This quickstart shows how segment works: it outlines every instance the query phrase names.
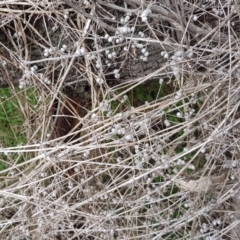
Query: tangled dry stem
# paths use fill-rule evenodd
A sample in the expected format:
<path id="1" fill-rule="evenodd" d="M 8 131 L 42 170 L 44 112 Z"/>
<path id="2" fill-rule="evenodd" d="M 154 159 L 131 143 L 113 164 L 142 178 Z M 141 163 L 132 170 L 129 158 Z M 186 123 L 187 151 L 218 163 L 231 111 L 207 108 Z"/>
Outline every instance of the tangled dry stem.
<path id="1" fill-rule="evenodd" d="M 33 110 L 27 101 L 20 104 L 26 122 L 22 129 L 28 140 L 28 145 L 12 147 L 3 146 L 1 151 L 8 155 L 8 168 L 1 172 L 0 209 L 0 231 L 1 239 L 180 239 L 239 239 L 238 225 L 239 195 L 239 11 L 238 1 L 219 1 L 215 0 L 186 1 L 139 1 L 133 0 L 113 1 L 48 1 L 23 1 L 0 1 L 1 41 L 0 55 L 1 85 L 18 86 L 22 91 L 33 86 L 39 99 L 39 107 Z M 80 123 L 66 136 L 56 138 L 53 129 L 52 107 L 57 99 L 60 103 L 64 97 L 62 90 L 69 86 L 76 89 L 82 98 L 90 98 L 91 106 L 85 116 L 81 118 L 76 112 L 74 116 Z M 169 90 L 164 96 L 134 107 L 129 97 L 138 86 L 152 81 L 160 78 L 159 94 L 163 85 Z M 85 85 L 91 86 L 87 97 L 83 94 Z M 65 143 L 64 139 L 76 135 L 81 136 Z M 30 121 L 33 111 L 35 116 L 34 122 Z M 23 162 L 17 161 L 21 157 L 25 158 Z M 18 154 L 18 159 L 13 158 L 13 154 Z"/>

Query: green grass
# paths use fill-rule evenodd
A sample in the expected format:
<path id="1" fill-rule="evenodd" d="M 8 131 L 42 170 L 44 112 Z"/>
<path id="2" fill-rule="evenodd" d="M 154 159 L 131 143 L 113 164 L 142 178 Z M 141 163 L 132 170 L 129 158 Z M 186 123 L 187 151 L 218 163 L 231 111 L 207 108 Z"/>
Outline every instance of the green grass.
<path id="1" fill-rule="evenodd" d="M 164 83 L 160 85 L 159 83 L 159 79 L 153 79 L 151 80 L 138 86 L 131 91 L 128 95 L 129 98 L 132 105 L 132 106 L 136 107 L 145 104 L 145 102 L 151 102 L 161 98 L 170 94 L 173 90 L 170 86 L 165 83 Z"/>
<path id="2" fill-rule="evenodd" d="M 26 90 L 22 90 L 16 87 L 13 92 L 10 88 L 0 88 L 0 143 L 1 147 L 5 148 L 12 147 L 19 145 L 23 145 L 27 143 L 27 138 L 24 129 L 23 125 L 25 120 L 20 107 L 20 102 L 23 107 L 30 106 L 36 106 L 37 100 L 34 88 L 30 88 Z M 0 154 L 0 170 L 3 170 L 7 168 L 6 164 L 7 158 L 6 154 Z M 11 157 L 14 159 L 17 159 L 19 155 L 15 154 Z M 21 159 L 18 159 L 18 163 L 22 161 Z"/>
<path id="3" fill-rule="evenodd" d="M 159 83 L 159 79 L 153 79 L 137 86 L 125 94 L 129 98 L 123 103 L 118 100 L 111 101 L 111 109 L 113 110 L 114 114 L 121 112 L 125 109 L 131 107 L 137 107 L 141 106 L 145 104 L 145 102 L 150 102 L 155 101 L 170 94 L 174 91 L 173 86 L 172 86 L 168 84 L 164 83 L 160 85 Z M 120 91 L 116 91 L 116 95 L 120 94 L 121 92 L 126 90 L 127 89 L 123 89 Z"/>

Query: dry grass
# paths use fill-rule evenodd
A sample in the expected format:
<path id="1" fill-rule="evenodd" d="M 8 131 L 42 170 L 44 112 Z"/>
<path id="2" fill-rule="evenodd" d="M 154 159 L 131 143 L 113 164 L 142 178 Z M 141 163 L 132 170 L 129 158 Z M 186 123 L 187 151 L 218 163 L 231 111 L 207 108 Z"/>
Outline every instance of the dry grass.
<path id="1" fill-rule="evenodd" d="M 7 168 L 1 171 L 0 192 L 0 239 L 62 239 L 171 239 L 239 239 L 238 227 L 239 195 L 239 47 L 239 6 L 237 1 L 144 1 L 127 0 L 121 1 L 94 1 L 90 4 L 74 1 L 12 1 L 0 2 L 0 74 L 1 85 L 10 86 L 16 98 L 18 94 L 13 86 L 18 86 L 24 94 L 28 88 L 34 87 L 38 103 L 35 108 L 26 100 L 19 99 L 20 109 L 25 121 L 21 130 L 26 137 L 27 144 L 12 147 L 2 145 L 0 150 L 7 156 Z M 60 103 L 64 99 L 63 90 L 67 87 L 79 91 L 78 95 L 84 100 L 90 97 L 91 107 L 83 118 L 74 112 L 80 123 L 67 135 L 57 139 L 53 129 L 55 120 L 52 114 L 52 108 L 57 99 Z M 150 84 L 153 79 L 160 79 L 158 94 L 151 101 L 133 106 L 134 92 L 141 84 Z M 75 135 L 81 136 L 65 143 L 64 139 Z M 84 94 L 86 84 L 90 90 Z"/>

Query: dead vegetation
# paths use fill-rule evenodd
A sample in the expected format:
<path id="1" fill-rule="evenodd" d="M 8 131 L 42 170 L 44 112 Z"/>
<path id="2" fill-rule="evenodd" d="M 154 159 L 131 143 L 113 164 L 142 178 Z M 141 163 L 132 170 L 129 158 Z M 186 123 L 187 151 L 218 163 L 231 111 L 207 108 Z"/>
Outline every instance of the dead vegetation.
<path id="1" fill-rule="evenodd" d="M 25 121 L 20 131 L 27 136 L 26 144 L 11 146 L 1 144 L 1 160 L 8 166 L 1 171 L 0 192 L 0 239 L 7 239 L 74 240 L 81 239 L 196 239 L 239 239 L 239 112 L 239 5 L 237 0 L 161 1 L 114 0 L 64 1 L 37 0 L 24 1 L 0 1 L 0 84 L 11 88 L 15 96 L 20 92 L 25 93 L 26 101 L 20 101 L 19 109 Z M 33 87 L 37 102 L 34 107 L 28 100 L 29 96 L 25 91 Z M 157 78 L 160 85 L 155 84 Z"/>

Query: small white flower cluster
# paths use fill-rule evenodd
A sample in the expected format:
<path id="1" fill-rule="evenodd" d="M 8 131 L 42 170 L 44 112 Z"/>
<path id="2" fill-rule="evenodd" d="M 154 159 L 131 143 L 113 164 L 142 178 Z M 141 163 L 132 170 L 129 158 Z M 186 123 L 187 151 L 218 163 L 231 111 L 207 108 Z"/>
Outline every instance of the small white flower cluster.
<path id="1" fill-rule="evenodd" d="M 48 78 L 44 78 L 44 82 L 49 85 L 51 84 L 51 82 Z"/>
<path id="2" fill-rule="evenodd" d="M 179 76 L 180 69 L 178 65 L 178 64 L 182 62 L 184 59 L 183 53 L 184 54 L 182 50 L 178 50 L 180 51 L 176 51 L 171 57 L 172 60 L 170 62 L 170 66 L 173 72 L 173 74 L 177 79 Z M 164 51 L 162 51 L 161 53 L 161 57 L 162 56 L 164 57 L 162 58 L 169 59 L 169 53 L 168 53 Z"/>
<path id="3" fill-rule="evenodd" d="M 233 174 L 231 174 L 229 178 L 232 180 L 235 180 L 235 175 Z"/>
<path id="4" fill-rule="evenodd" d="M 169 120 L 165 119 L 164 122 L 165 126 L 167 127 L 171 126 L 171 122 L 170 124 Z"/>
<path id="5" fill-rule="evenodd" d="M 133 33 L 135 31 L 135 27 L 133 26 L 131 27 L 126 24 L 129 22 L 131 15 L 131 14 L 129 11 L 125 17 L 121 17 L 120 20 L 120 22 L 124 25 L 122 26 L 117 28 L 117 36 L 118 34 L 122 34 Z"/>
<path id="6" fill-rule="evenodd" d="M 141 121 L 139 121 L 135 124 L 131 126 L 133 126 L 135 130 L 137 130 L 139 134 L 143 133 L 143 134 L 147 132 L 151 125 L 151 120 L 149 119 L 145 119 Z M 132 119 L 133 119 L 137 116 L 133 115 Z"/>
<path id="7" fill-rule="evenodd" d="M 19 81 L 19 88 L 21 89 L 27 86 L 28 86 L 32 85 L 31 80 L 30 82 L 31 78 L 31 77 L 34 72 L 35 71 L 31 71 L 34 69 L 28 70 L 29 69 L 25 70 L 23 75 L 22 77 Z M 35 66 L 34 70 L 36 68 Z"/>
<path id="8" fill-rule="evenodd" d="M 162 78 L 159 79 L 159 84 L 162 85 L 164 81 L 164 79 Z"/>
<path id="9" fill-rule="evenodd" d="M 101 102 L 99 105 L 99 109 L 103 112 L 107 112 L 111 110 L 110 103 L 109 105 L 108 101 L 104 100 L 106 101 Z"/>
<path id="10" fill-rule="evenodd" d="M 170 156 L 168 155 L 161 155 L 161 160 L 162 164 L 161 165 L 163 169 L 168 169 L 169 167 L 169 162 Z"/>
<path id="11" fill-rule="evenodd" d="M 83 154 L 83 157 L 88 158 L 90 154 L 90 150 L 86 150 Z"/>
<path id="12" fill-rule="evenodd" d="M 222 167 L 226 169 L 232 168 L 236 168 L 238 165 L 238 164 L 237 160 L 233 160 L 231 161 L 226 161 L 228 162 L 222 165 Z"/>
<path id="13" fill-rule="evenodd" d="M 65 11 L 63 17 L 64 15 L 64 18 L 66 21 L 69 17 L 69 12 L 67 11 Z"/>
<path id="14" fill-rule="evenodd" d="M 179 76 L 180 68 L 179 68 L 174 60 L 170 62 L 170 65 L 173 72 L 173 74 L 178 80 Z"/>
<path id="15" fill-rule="evenodd" d="M 64 43 L 60 49 L 61 53 L 65 53 L 67 49 L 67 45 L 65 44 Z"/>
<path id="16" fill-rule="evenodd" d="M 182 90 L 181 89 L 177 91 L 175 97 L 176 100 L 181 98 L 182 96 Z"/>
<path id="17" fill-rule="evenodd" d="M 96 62 L 96 68 L 99 69 L 102 67 L 102 64 L 100 59 L 97 59 Z"/>
<path id="18" fill-rule="evenodd" d="M 207 122 L 203 122 L 202 125 L 203 129 L 208 130 L 209 128 L 209 124 Z"/>
<path id="19" fill-rule="evenodd" d="M 103 194 L 103 195 L 97 197 L 102 200 L 107 200 L 109 198 L 108 194 L 107 194 Z M 109 194 L 110 195 L 112 196 L 112 193 Z"/>
<path id="20" fill-rule="evenodd" d="M 50 49 L 44 49 L 44 57 L 49 57 L 49 55 L 52 55 L 54 51 L 54 49 L 52 48 L 48 48 Z"/>
<path id="21" fill-rule="evenodd" d="M 124 38 L 122 37 L 118 37 L 120 38 L 116 38 L 116 43 L 118 44 L 123 42 L 124 40 Z"/>
<path id="22" fill-rule="evenodd" d="M 209 58 L 206 62 L 207 67 L 208 66 L 211 65 L 212 62 Z"/>
<path id="23" fill-rule="evenodd" d="M 45 172 L 41 172 L 43 173 L 40 173 L 41 178 L 45 178 L 49 175 Z"/>
<path id="24" fill-rule="evenodd" d="M 58 31 L 58 27 L 59 28 L 57 23 L 54 23 L 54 27 L 53 25 L 52 30 L 54 33 L 57 29 Z"/>
<path id="25" fill-rule="evenodd" d="M 147 61 L 148 61 L 149 52 L 148 52 L 146 47 L 145 45 L 141 43 L 135 42 L 136 43 L 132 43 L 131 47 L 132 49 L 137 48 L 141 50 L 141 52 L 140 59 L 146 62 Z M 125 51 L 129 50 L 127 49 L 127 47 Z"/>
<path id="26" fill-rule="evenodd" d="M 97 78 L 96 81 L 99 85 L 101 85 L 105 83 L 104 79 L 100 78 Z"/>
<path id="27" fill-rule="evenodd" d="M 107 67 L 111 67 L 112 65 L 111 61 L 110 63 L 108 59 L 107 60 L 106 58 L 105 63 L 107 66 Z"/>
<path id="28" fill-rule="evenodd" d="M 231 197 L 232 195 L 232 197 L 236 195 L 237 191 L 233 190 L 235 189 L 230 189 L 229 192 Z"/>
<path id="29" fill-rule="evenodd" d="M 213 13 L 214 11 L 215 15 L 219 16 L 223 16 L 224 15 L 224 11 L 221 9 L 219 10 L 215 8 L 213 8 Z"/>
<path id="30" fill-rule="evenodd" d="M 118 79 L 120 78 L 119 69 L 114 69 L 113 74 L 114 72 L 114 76 L 117 80 Z"/>
<path id="31" fill-rule="evenodd" d="M 203 146 L 200 150 L 201 153 L 205 153 L 206 151 L 206 150 Z"/>
<path id="32" fill-rule="evenodd" d="M 162 57 L 166 59 L 170 58 L 169 57 L 169 54 L 167 52 L 163 51 L 162 50 L 161 55 Z"/>
<path id="33" fill-rule="evenodd" d="M 115 51 L 111 52 L 109 52 L 111 51 L 107 49 L 105 52 L 107 58 L 110 59 L 114 59 L 118 56 L 117 55 Z"/>
<path id="34" fill-rule="evenodd" d="M 131 12 L 128 12 L 125 17 L 121 17 L 120 20 L 121 23 L 125 23 L 129 22 L 131 15 L 132 15 Z"/>
<path id="35" fill-rule="evenodd" d="M 148 15 L 151 14 L 151 9 L 148 8 L 144 10 L 141 14 L 141 18 L 142 22 L 147 22 L 148 20 Z"/>
<path id="36" fill-rule="evenodd" d="M 117 38 L 116 39 L 116 43 L 122 43 L 124 38 L 119 36 L 119 39 L 118 36 L 119 35 L 123 35 L 126 34 L 133 33 L 135 32 L 135 28 L 133 25 L 132 27 L 128 25 L 127 24 L 130 19 L 131 13 L 127 13 L 127 14 L 123 19 L 123 16 L 120 20 L 123 25 L 124 23 L 124 25 L 117 28 L 116 34 Z M 106 39 L 106 36 L 105 37 Z"/>
<path id="37" fill-rule="evenodd" d="M 15 170 L 11 170 L 10 173 L 11 176 L 15 176 L 16 175 L 16 171 Z"/>
<path id="38" fill-rule="evenodd" d="M 126 95 L 124 95 L 122 101 L 121 99 L 121 103 L 123 103 L 128 100 L 128 96 Z"/>
<path id="39" fill-rule="evenodd" d="M 187 51 L 186 53 L 189 58 L 192 58 L 193 56 L 193 52 L 194 52 L 192 47 L 190 47 Z"/>
<path id="40" fill-rule="evenodd" d="M 83 3 L 85 6 L 89 6 L 90 4 L 90 2 L 86 0 L 84 0 Z"/>
<path id="41" fill-rule="evenodd" d="M 202 234 L 206 233 L 210 230 L 209 226 L 205 223 L 204 224 L 203 222 L 202 227 L 200 230 L 201 235 Z"/>
<path id="42" fill-rule="evenodd" d="M 15 32 L 13 35 L 13 38 L 17 38 L 22 36 L 22 34 L 19 30 L 19 32 Z"/>
<path id="43" fill-rule="evenodd" d="M 191 205 L 189 202 L 185 202 L 184 205 L 185 208 L 189 208 Z"/>
<path id="44" fill-rule="evenodd" d="M 84 55 L 86 52 L 86 51 L 84 47 L 77 46 L 76 53 L 75 51 L 76 54 L 82 56 L 80 55 Z"/>
<path id="45" fill-rule="evenodd" d="M 145 34 L 143 32 L 139 31 L 138 34 L 140 37 L 144 38 L 145 36 Z"/>
<path id="46" fill-rule="evenodd" d="M 121 157 L 117 157 L 116 161 L 118 162 L 116 163 L 120 163 L 122 160 L 122 158 Z"/>
<path id="47" fill-rule="evenodd" d="M 183 51 L 179 50 L 178 52 L 177 50 L 171 58 L 173 60 L 177 62 L 181 62 L 183 59 Z"/>
<path id="48" fill-rule="evenodd" d="M 26 227 L 22 225 L 22 226 L 19 227 L 19 230 L 24 234 L 27 236 L 31 235 L 29 233 L 29 229 Z"/>
<path id="49" fill-rule="evenodd" d="M 114 38 L 111 36 L 108 35 L 110 34 L 105 34 L 105 37 L 104 38 L 109 42 L 114 42 Z"/>
<path id="50" fill-rule="evenodd" d="M 35 65 L 31 67 L 30 70 L 32 73 L 36 73 L 36 72 L 38 69 L 37 65 Z"/>
<path id="51" fill-rule="evenodd" d="M 1 60 L 0 58 L 0 63 L 2 66 L 6 66 L 7 64 L 7 63 L 5 60 Z"/>
<path id="52" fill-rule="evenodd" d="M 125 135 L 126 131 L 126 129 L 119 124 L 116 124 L 112 127 L 111 132 L 112 134 L 117 135 L 117 134 L 121 135 Z"/>
<path id="53" fill-rule="evenodd" d="M 136 155 L 135 156 L 134 160 L 136 167 L 141 168 L 142 168 L 143 164 L 148 163 L 151 158 L 151 155 L 153 152 L 148 143 L 146 143 L 146 144 L 142 146 L 136 145 L 134 147 Z"/>
<path id="54" fill-rule="evenodd" d="M 184 160 L 180 159 L 179 158 L 175 164 L 179 166 L 181 165 L 185 165 L 186 163 Z"/>
<path id="55" fill-rule="evenodd" d="M 197 102 L 197 96 L 193 93 L 192 93 L 189 99 L 189 102 L 192 104 L 196 104 Z"/>
<path id="56" fill-rule="evenodd" d="M 94 114 L 91 114 L 91 120 L 96 123 L 97 121 L 98 123 L 99 118 L 97 114 L 96 113 L 92 113 Z"/>
<path id="57" fill-rule="evenodd" d="M 140 59 L 146 62 L 147 61 L 148 61 L 149 52 L 148 52 L 146 48 L 142 48 L 141 50 L 142 56 L 141 54 Z"/>
<path id="58" fill-rule="evenodd" d="M 135 31 L 135 27 L 129 27 L 125 25 L 126 26 L 122 26 L 117 28 L 118 32 L 116 32 L 122 34 L 133 33 Z"/>
<path id="59" fill-rule="evenodd" d="M 195 111 L 195 109 L 193 108 L 186 108 L 186 110 L 184 114 L 184 118 L 187 120 L 188 120 L 194 115 Z"/>
<path id="60" fill-rule="evenodd" d="M 221 220 L 220 219 L 216 219 L 212 221 L 212 225 L 215 226 L 220 226 L 221 224 Z"/>
<path id="61" fill-rule="evenodd" d="M 193 15 L 193 21 L 197 21 L 198 20 L 198 16 L 197 15 Z"/>
<path id="62" fill-rule="evenodd" d="M 193 164 L 189 164 L 188 166 L 188 170 L 189 169 L 194 171 L 195 170 L 195 166 Z"/>
<path id="63" fill-rule="evenodd" d="M 115 124 L 111 129 L 111 133 L 115 135 L 121 135 L 123 136 L 123 140 L 128 142 L 132 142 L 136 140 L 131 133 L 126 130 L 127 129 L 123 127 L 119 124 Z"/>
<path id="64" fill-rule="evenodd" d="M 105 210 L 107 211 L 102 211 L 101 214 L 102 214 L 108 218 L 110 218 L 110 217 L 115 215 L 115 211 L 113 210 Z M 99 231 L 103 230 L 101 231 L 106 232 L 106 230 L 104 229 L 98 228 Z M 102 239 L 105 239 L 104 235 L 105 236 L 104 234 Z"/>
<path id="65" fill-rule="evenodd" d="M 208 236 L 204 239 L 207 240 L 218 240 L 220 239 L 212 236 Z"/>
<path id="66" fill-rule="evenodd" d="M 132 134 L 128 134 L 124 137 L 127 141 L 131 142 L 136 140 L 135 139 Z"/>
<path id="67" fill-rule="evenodd" d="M 220 130 L 217 134 L 219 137 L 228 135 L 228 131 L 230 130 L 227 129 L 224 129 Z"/>
<path id="68" fill-rule="evenodd" d="M 49 78 L 45 77 L 44 76 L 41 72 L 38 76 L 39 80 L 45 82 L 47 84 L 51 84 L 51 82 Z"/>
<path id="69" fill-rule="evenodd" d="M 183 116 L 184 115 L 180 112 L 177 112 L 176 115 L 178 118 L 182 118 Z"/>

